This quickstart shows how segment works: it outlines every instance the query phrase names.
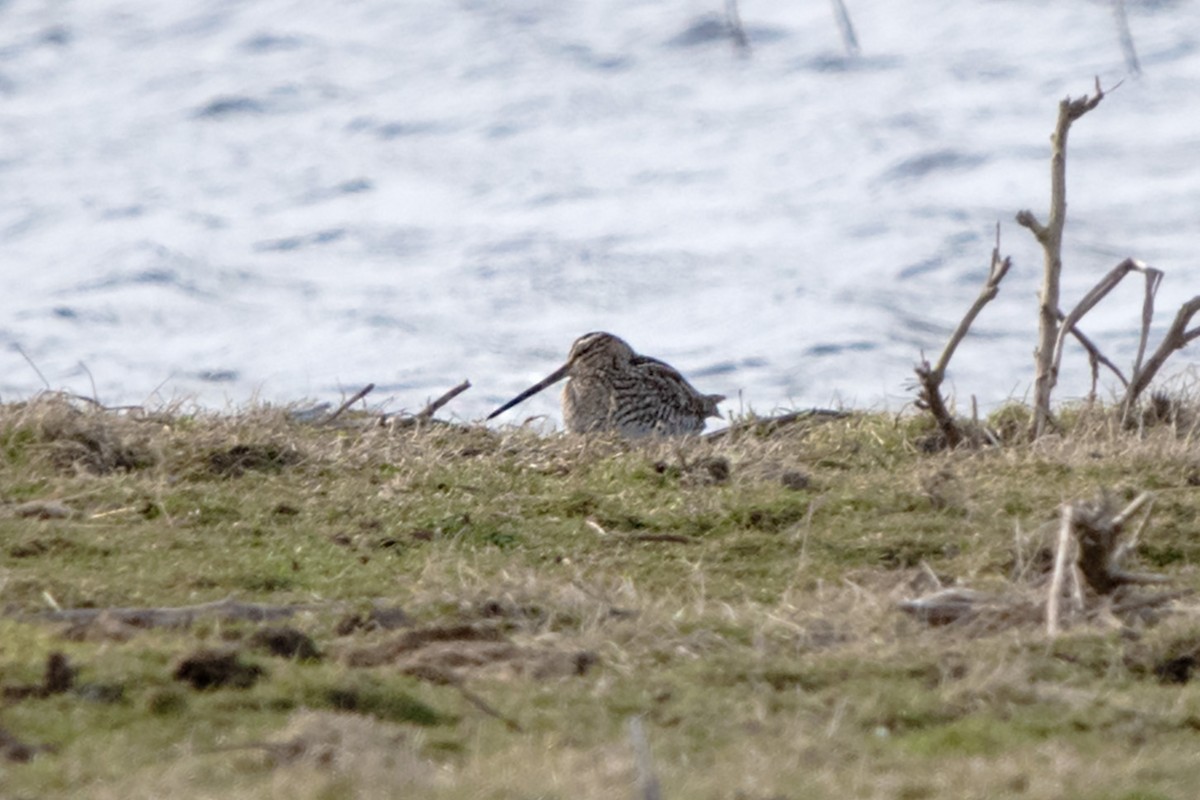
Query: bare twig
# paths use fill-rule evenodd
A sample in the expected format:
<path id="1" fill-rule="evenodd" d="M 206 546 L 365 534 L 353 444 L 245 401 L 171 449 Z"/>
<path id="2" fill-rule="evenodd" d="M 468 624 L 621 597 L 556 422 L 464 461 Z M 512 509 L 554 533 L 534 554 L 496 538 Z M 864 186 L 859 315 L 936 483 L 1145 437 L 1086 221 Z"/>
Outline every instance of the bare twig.
<path id="1" fill-rule="evenodd" d="M 419 421 L 425 421 L 433 418 L 434 413 L 460 394 L 472 386 L 468 380 L 465 380 L 449 390 L 439 397 L 428 404 L 422 411 L 415 415 L 415 419 Z"/>
<path id="2" fill-rule="evenodd" d="M 1053 357 L 1059 329 L 1058 317 L 1060 285 L 1062 237 L 1066 219 L 1066 157 L 1068 133 L 1072 123 L 1096 107 L 1105 96 L 1097 77 L 1094 96 L 1086 96 L 1073 100 L 1068 97 L 1060 102 L 1058 118 L 1052 140 L 1050 217 L 1043 226 L 1029 210 L 1023 210 L 1016 215 L 1017 222 L 1030 230 L 1042 246 L 1044 253 L 1044 271 L 1039 310 L 1039 342 L 1036 352 L 1034 415 L 1031 436 L 1035 438 L 1044 432 L 1051 418 L 1050 400 L 1056 377 L 1053 367 Z"/>
<path id="3" fill-rule="evenodd" d="M 1200 336 L 1200 326 L 1188 329 L 1188 325 L 1195 314 L 1200 311 L 1200 294 L 1182 305 L 1175 318 L 1160 344 L 1141 369 L 1136 371 L 1132 377 L 1122 404 L 1122 415 L 1127 416 L 1140 395 L 1149 384 L 1170 355 L 1176 350 L 1181 349 Z"/>
<path id="4" fill-rule="evenodd" d="M 1127 68 L 1131 74 L 1135 76 L 1140 75 L 1141 70 L 1127 16 L 1124 0 L 1112 0 L 1114 16 L 1122 52 Z"/>
<path id="5" fill-rule="evenodd" d="M 334 421 L 354 404 L 363 398 L 375 388 L 375 384 L 371 383 L 361 389 L 340 405 L 323 423 L 328 424 Z"/>
<path id="6" fill-rule="evenodd" d="M 847 56 L 854 57 L 859 54 L 860 49 L 854 27 L 847 8 L 843 0 L 832 0 L 833 10 L 836 19 Z"/>
<path id="7" fill-rule="evenodd" d="M 1000 282 L 1011 268 L 1011 260 L 1000 255 L 1000 231 L 997 223 L 995 246 L 992 253 L 988 276 L 980 293 L 949 339 L 936 365 L 932 369 L 924 359 L 915 369 L 921 389 L 917 401 L 918 406 L 931 412 L 937 422 L 950 447 L 955 447 L 963 441 L 963 435 L 957 423 L 946 407 L 940 391 L 948 365 L 956 349 L 983 308 L 997 296 Z"/>
<path id="8" fill-rule="evenodd" d="M 1146 277 L 1146 293 L 1143 308 L 1142 335 L 1138 358 L 1134 368 L 1135 374 L 1139 365 L 1153 314 L 1153 297 L 1162 278 L 1162 272 L 1132 258 L 1127 258 L 1115 267 L 1096 284 L 1062 320 L 1056 336 L 1050 367 L 1052 375 L 1057 376 L 1060 367 L 1063 348 L 1066 336 L 1073 330 L 1080 319 L 1093 308 L 1109 293 L 1132 271 L 1142 272 Z"/>
<path id="9" fill-rule="evenodd" d="M 1128 386 L 1129 381 L 1120 369 L 1100 351 L 1097 345 L 1076 326 L 1069 328 L 1071 333 L 1088 354 L 1092 366 L 1093 376 L 1093 385 L 1092 392 L 1095 393 L 1096 385 L 1098 378 L 1098 366 L 1102 365 L 1108 368 L 1121 382 L 1123 386 Z M 1060 310 L 1057 315 L 1060 323 L 1065 319 L 1065 315 Z"/>

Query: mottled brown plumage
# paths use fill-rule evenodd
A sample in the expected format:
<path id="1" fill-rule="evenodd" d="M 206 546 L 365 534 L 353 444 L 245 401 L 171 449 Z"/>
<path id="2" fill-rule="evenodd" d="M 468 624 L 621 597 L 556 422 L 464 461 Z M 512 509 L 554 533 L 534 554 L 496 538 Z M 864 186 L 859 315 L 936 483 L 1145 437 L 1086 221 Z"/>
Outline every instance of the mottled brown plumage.
<path id="1" fill-rule="evenodd" d="M 595 332 L 583 335 L 573 343 L 566 363 L 551 374 L 490 414 L 490 419 L 565 377 L 569 378 L 561 396 L 564 422 L 568 431 L 576 433 L 612 431 L 628 437 L 698 433 L 703 430 L 707 417 L 720 417 L 717 406 L 724 396 L 699 394 L 674 368 L 659 360 L 637 354 L 623 339 L 607 333 Z"/>

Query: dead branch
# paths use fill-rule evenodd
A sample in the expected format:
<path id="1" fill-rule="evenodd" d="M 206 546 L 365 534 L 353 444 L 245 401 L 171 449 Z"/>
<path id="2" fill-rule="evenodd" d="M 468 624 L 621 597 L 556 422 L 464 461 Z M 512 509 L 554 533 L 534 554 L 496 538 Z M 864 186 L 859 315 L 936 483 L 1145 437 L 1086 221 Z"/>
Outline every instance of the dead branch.
<path id="1" fill-rule="evenodd" d="M 1050 401 L 1056 378 L 1053 366 L 1053 356 L 1059 329 L 1058 317 L 1060 286 L 1062 237 L 1066 219 L 1066 158 L 1068 134 L 1072 123 L 1096 107 L 1105 96 L 1097 77 L 1094 96 L 1076 99 L 1066 98 L 1060 102 L 1056 128 L 1052 135 L 1051 184 L 1051 202 L 1048 222 L 1043 226 L 1028 209 L 1020 211 L 1016 216 L 1017 222 L 1031 231 L 1042 246 L 1044 253 L 1044 271 L 1039 310 L 1039 341 L 1035 356 L 1036 365 L 1034 415 L 1031 437 L 1036 438 L 1044 433 L 1051 417 Z"/>
<path id="2" fill-rule="evenodd" d="M 1136 374 L 1143 353 L 1153 314 L 1153 297 L 1162 278 L 1162 272 L 1133 258 L 1127 258 L 1111 270 L 1082 298 L 1071 312 L 1062 317 L 1061 311 L 1056 313 L 1056 320 L 1061 316 L 1050 365 L 1051 373 L 1056 379 L 1061 363 L 1062 354 L 1066 336 L 1074 330 L 1080 319 L 1106 296 L 1132 271 L 1142 272 L 1146 279 L 1146 289 L 1143 307 L 1141 338 L 1137 360 L 1134 367 Z"/>
<path id="3" fill-rule="evenodd" d="M 1132 409 L 1139 396 L 1146 388 L 1170 355 L 1176 351 L 1185 347 L 1192 341 L 1200 336 L 1200 326 L 1188 329 L 1188 325 L 1195 314 L 1200 311 L 1200 294 L 1181 305 L 1173 322 L 1158 347 L 1141 369 L 1135 370 L 1122 403 L 1122 414 L 1125 418 Z"/>
<path id="4" fill-rule="evenodd" d="M 353 405 L 364 397 L 375 388 L 375 383 L 370 383 L 361 389 L 340 405 L 329 417 L 325 419 L 323 424 L 329 424 L 333 422 Z"/>
<path id="5" fill-rule="evenodd" d="M 1099 350 L 1098 346 L 1075 325 L 1069 329 L 1071 334 L 1088 354 L 1093 376 L 1092 394 L 1095 394 L 1100 365 L 1106 366 L 1120 380 L 1123 386 L 1129 386 L 1129 381 L 1120 369 Z M 1060 310 L 1057 314 L 1060 324 L 1065 320 L 1065 316 Z"/>
<path id="6" fill-rule="evenodd" d="M 1011 268 L 1011 259 L 1000 255 L 1000 230 L 997 222 L 996 243 L 992 253 L 988 276 L 980 293 L 949 339 L 936 365 L 931 368 L 925 359 L 915 369 L 920 387 L 917 406 L 932 413 L 950 448 L 958 446 L 964 439 L 961 429 L 948 410 L 940 392 L 946 369 L 956 349 L 983 308 L 997 296 L 1000 282 Z"/>
<path id="7" fill-rule="evenodd" d="M 453 399 L 471 387 L 469 380 L 465 380 L 449 390 L 439 397 L 428 404 L 422 411 L 415 415 L 415 419 L 419 421 L 426 421 L 432 418 L 435 412 L 441 408 Z"/>
<path id="8" fill-rule="evenodd" d="M 847 8 L 843 0 L 832 0 L 833 10 L 846 53 L 849 58 L 859 55 L 860 49 L 854 27 Z"/>

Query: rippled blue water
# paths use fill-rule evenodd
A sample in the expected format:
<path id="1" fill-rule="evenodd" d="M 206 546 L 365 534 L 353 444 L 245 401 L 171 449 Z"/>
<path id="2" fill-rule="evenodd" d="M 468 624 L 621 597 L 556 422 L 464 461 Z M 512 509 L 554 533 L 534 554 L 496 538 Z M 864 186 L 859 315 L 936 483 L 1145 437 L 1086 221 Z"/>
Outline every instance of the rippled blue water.
<path id="1" fill-rule="evenodd" d="M 214 408 L 251 401 L 332 400 L 371 381 L 386 409 L 414 408 L 466 377 L 474 383 L 447 411 L 472 420 L 558 365 L 576 335 L 602 328 L 679 367 L 700 388 L 762 411 L 796 405 L 900 406 L 918 353 L 934 354 L 980 288 L 998 221 L 1015 269 L 952 365 L 953 389 L 986 405 L 1027 393 L 1041 252 L 1012 216 L 1025 206 L 1046 217 L 1049 134 L 1060 98 L 1126 81 L 1072 131 L 1064 301 L 1069 303 L 1126 255 L 1165 269 L 1158 329 L 1200 286 L 1200 2 L 1130 2 L 1129 18 L 1144 74 L 1128 76 L 1108 2 L 848 2 L 863 52 L 846 57 L 829 4 L 742 0 L 750 52 L 738 54 L 722 24 L 720 0 L 478 0 L 454 3 L 378 0 L 341 4 L 256 0 L 204 3 L 7 1 L 0 7 L 0 399 L 15 400 L 43 387 L 18 345 L 52 384 L 112 404 L 188 398 Z M 1088 317 L 1083 327 L 1120 363 L 1133 359 L 1141 290 L 1131 281 Z M 1086 362 L 1075 352 L 1062 379 L 1062 397 L 1086 393 Z M 556 397 L 548 391 L 521 408 L 557 419 Z"/>

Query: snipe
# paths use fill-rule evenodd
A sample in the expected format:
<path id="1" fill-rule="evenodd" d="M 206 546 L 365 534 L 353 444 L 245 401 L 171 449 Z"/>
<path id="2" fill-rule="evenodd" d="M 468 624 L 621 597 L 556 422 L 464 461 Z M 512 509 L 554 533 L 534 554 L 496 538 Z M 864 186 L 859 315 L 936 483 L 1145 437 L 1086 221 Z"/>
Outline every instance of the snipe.
<path id="1" fill-rule="evenodd" d="M 563 378 L 569 378 L 562 394 L 562 412 L 567 430 L 574 433 L 612 431 L 628 437 L 698 433 L 704 429 L 706 417 L 720 417 L 717 406 L 724 396 L 702 394 L 689 384 L 678 371 L 662 361 L 638 354 L 623 340 L 609 333 L 593 332 L 582 336 L 573 343 L 566 362 L 555 371 L 490 414 L 491 419 Z"/>

